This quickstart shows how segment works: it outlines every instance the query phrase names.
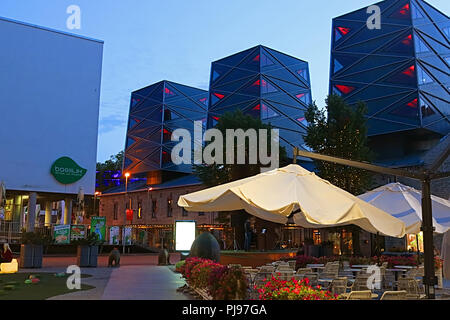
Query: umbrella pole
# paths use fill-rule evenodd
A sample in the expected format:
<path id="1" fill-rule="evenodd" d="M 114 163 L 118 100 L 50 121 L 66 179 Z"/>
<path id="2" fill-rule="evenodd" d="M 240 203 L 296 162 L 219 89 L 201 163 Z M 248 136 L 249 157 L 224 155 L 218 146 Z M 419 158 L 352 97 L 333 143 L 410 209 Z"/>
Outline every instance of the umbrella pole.
<path id="1" fill-rule="evenodd" d="M 419 266 L 421 264 L 420 255 L 419 239 L 419 235 L 417 234 L 416 235 L 417 252 L 417 258 Z"/>
<path id="2" fill-rule="evenodd" d="M 435 286 L 437 283 L 437 278 L 435 274 L 434 252 L 433 237 L 433 231 L 434 231 L 432 219 L 431 189 L 431 180 L 427 176 L 422 182 L 422 225 L 424 248 L 424 276 L 423 281 L 425 288 L 426 295 L 428 299 L 435 299 Z"/>

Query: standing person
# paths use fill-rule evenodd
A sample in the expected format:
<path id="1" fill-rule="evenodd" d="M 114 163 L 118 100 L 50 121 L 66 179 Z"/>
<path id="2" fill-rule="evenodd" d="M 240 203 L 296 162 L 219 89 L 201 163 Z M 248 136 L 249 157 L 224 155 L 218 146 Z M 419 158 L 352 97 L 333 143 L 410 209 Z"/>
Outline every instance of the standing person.
<path id="1" fill-rule="evenodd" d="M 1 252 L 0 263 L 10 263 L 13 259 L 13 254 L 8 244 L 9 243 L 4 243 L 3 248 L 3 249 Z"/>
<path id="2" fill-rule="evenodd" d="M 244 224 L 245 238 L 244 249 L 245 251 L 249 251 L 251 243 L 252 231 L 251 227 L 250 220 L 248 217 Z"/>

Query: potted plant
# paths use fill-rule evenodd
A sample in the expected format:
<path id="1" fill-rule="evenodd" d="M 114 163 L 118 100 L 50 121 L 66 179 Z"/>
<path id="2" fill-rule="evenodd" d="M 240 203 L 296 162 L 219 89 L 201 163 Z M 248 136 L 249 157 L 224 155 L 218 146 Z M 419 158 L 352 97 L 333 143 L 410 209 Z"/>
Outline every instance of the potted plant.
<path id="1" fill-rule="evenodd" d="M 77 247 L 77 265 L 80 267 L 97 267 L 98 253 L 99 246 L 100 242 L 99 243 L 98 237 L 95 233 L 91 233 L 88 237 L 84 239 L 80 239 L 73 242 Z"/>
<path id="2" fill-rule="evenodd" d="M 34 232 L 23 232 L 21 238 L 20 261 L 20 268 L 41 268 L 42 266 L 43 255 L 44 249 L 44 245 L 48 245 L 51 241 L 51 237 L 46 235 Z"/>

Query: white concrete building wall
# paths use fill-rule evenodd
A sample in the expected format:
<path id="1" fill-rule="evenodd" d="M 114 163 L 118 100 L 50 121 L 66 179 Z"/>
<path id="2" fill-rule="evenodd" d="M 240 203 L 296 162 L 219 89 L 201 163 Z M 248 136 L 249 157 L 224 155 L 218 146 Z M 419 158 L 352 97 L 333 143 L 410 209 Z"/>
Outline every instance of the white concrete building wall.
<path id="1" fill-rule="evenodd" d="M 0 17 L 0 180 L 5 181 L 7 190 L 16 190 L 76 194 L 81 186 L 86 194 L 93 194 L 95 190 L 95 182 L 100 92 L 103 48 L 103 42 L 6 19 Z M 50 170 L 54 161 L 65 156 L 70 157 L 80 166 L 88 170 L 86 175 L 76 183 L 68 185 L 61 184 L 51 175 Z"/>

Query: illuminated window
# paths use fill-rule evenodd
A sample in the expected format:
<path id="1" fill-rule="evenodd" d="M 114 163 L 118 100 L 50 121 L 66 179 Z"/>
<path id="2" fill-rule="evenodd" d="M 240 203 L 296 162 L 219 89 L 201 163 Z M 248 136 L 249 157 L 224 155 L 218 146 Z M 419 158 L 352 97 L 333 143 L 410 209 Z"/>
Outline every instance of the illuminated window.
<path id="1" fill-rule="evenodd" d="M 347 35 L 351 30 L 350 28 L 342 27 L 336 27 L 335 32 L 335 41 L 339 41 L 342 37 Z"/>
<path id="2" fill-rule="evenodd" d="M 403 117 L 413 118 L 417 118 L 419 115 L 418 103 L 418 99 L 416 98 L 407 103 L 403 105 L 402 105 L 390 112 L 391 114 Z"/>
<path id="3" fill-rule="evenodd" d="M 278 91 L 275 87 L 266 81 L 262 79 L 261 82 L 261 93 L 264 94 L 273 93 Z"/>
<path id="4" fill-rule="evenodd" d="M 410 6 L 408 2 L 407 4 L 403 5 L 400 9 L 392 14 L 391 17 L 397 19 L 409 19 L 410 17 Z"/>
<path id="5" fill-rule="evenodd" d="M 415 66 L 413 65 L 408 68 L 402 71 L 402 75 L 403 74 L 409 77 L 414 77 L 415 73 Z"/>
<path id="6" fill-rule="evenodd" d="M 163 135 L 163 142 L 167 142 L 171 141 L 171 137 L 172 133 L 168 130 L 166 129 L 162 129 Z M 161 130 L 160 131 L 161 133 Z"/>
<path id="7" fill-rule="evenodd" d="M 392 75 L 385 80 L 386 82 L 391 83 L 397 84 L 412 85 L 417 85 L 416 76 L 416 69 L 415 65 L 412 65 L 405 69 L 404 69 L 397 73 Z"/>
<path id="8" fill-rule="evenodd" d="M 263 120 L 273 118 L 278 116 L 278 114 L 272 109 L 264 104 L 262 104 L 261 109 L 261 117 Z"/>
<path id="9" fill-rule="evenodd" d="M 417 68 L 417 75 L 419 83 L 420 84 L 422 85 L 432 83 L 434 82 L 432 78 L 428 74 L 428 73 L 423 70 L 419 65 Z"/>
<path id="10" fill-rule="evenodd" d="M 355 89 L 355 87 L 344 85 L 335 85 L 335 86 L 339 91 L 341 93 L 347 95 L 354 91 Z"/>
<path id="11" fill-rule="evenodd" d="M 307 104 L 309 104 L 310 100 L 309 102 L 309 93 L 299 93 L 301 94 L 297 94 L 296 97 L 298 99 L 304 103 Z"/>
<path id="12" fill-rule="evenodd" d="M 314 230 L 313 233 L 313 237 L 314 245 L 320 245 L 322 241 L 321 236 L 321 234 L 319 230 Z"/>
<path id="13" fill-rule="evenodd" d="M 137 214 L 137 218 L 140 219 L 142 219 L 142 203 L 140 202 L 138 202 Z"/>
<path id="14" fill-rule="evenodd" d="M 212 104 L 214 104 L 223 99 L 225 96 L 226 95 L 222 94 L 216 92 L 211 95 L 211 100 Z"/>
<path id="15" fill-rule="evenodd" d="M 164 92 L 166 97 L 171 97 L 176 96 L 176 94 L 168 88 L 166 88 L 168 87 L 164 88 Z"/>

